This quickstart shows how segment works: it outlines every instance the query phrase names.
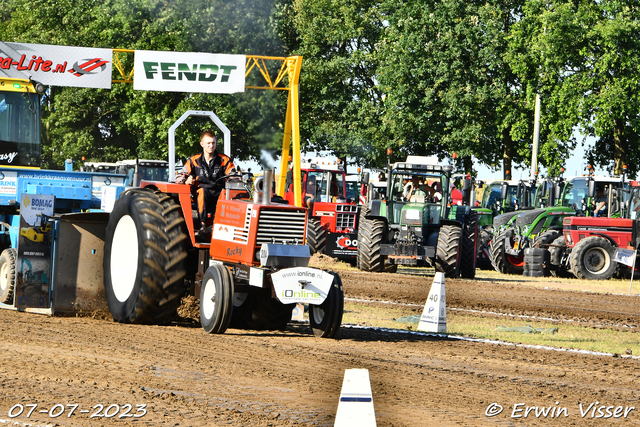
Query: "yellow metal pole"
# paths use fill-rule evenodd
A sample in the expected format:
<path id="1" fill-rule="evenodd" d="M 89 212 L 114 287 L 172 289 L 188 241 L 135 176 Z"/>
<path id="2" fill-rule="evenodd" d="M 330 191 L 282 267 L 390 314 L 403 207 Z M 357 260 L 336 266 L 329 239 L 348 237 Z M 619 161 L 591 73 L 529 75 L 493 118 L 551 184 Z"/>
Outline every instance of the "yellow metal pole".
<path id="1" fill-rule="evenodd" d="M 291 134 L 293 141 L 293 154 L 292 152 L 293 168 L 294 202 L 296 206 L 302 206 L 301 181 L 300 183 L 301 173 L 301 149 L 299 123 L 299 79 L 302 60 L 301 56 L 287 58 L 292 60 L 289 70 L 290 91 L 289 94 L 289 103 L 291 107 L 290 115 L 291 119 Z"/>
<path id="2" fill-rule="evenodd" d="M 288 159 L 290 154 L 291 128 L 291 109 L 290 92 L 289 94 L 287 104 L 287 108 L 285 117 L 284 134 L 280 166 L 279 180 L 277 184 L 276 194 L 277 194 L 283 198 L 286 190 L 286 177 L 288 170 Z"/>

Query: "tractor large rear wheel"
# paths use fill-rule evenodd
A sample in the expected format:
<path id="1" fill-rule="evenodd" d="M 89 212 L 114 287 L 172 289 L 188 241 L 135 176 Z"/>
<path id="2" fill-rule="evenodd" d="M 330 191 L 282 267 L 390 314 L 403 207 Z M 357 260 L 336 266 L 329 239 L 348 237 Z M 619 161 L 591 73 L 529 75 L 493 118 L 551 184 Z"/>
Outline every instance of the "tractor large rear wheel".
<path id="1" fill-rule="evenodd" d="M 16 280 L 16 270 L 17 250 L 13 248 L 7 248 L 0 255 L 0 302 L 12 305 Z"/>
<path id="2" fill-rule="evenodd" d="M 322 304 L 318 305 L 309 305 L 309 319 L 312 330 L 315 336 L 321 338 L 333 338 L 337 333 L 341 325 L 344 306 L 344 295 L 342 283 L 338 274 L 332 273 L 334 278 L 328 296 Z"/>
<path id="3" fill-rule="evenodd" d="M 460 273 L 462 278 L 471 279 L 475 278 L 477 253 L 478 221 L 477 212 L 471 211 L 468 218 L 466 220 L 462 232 Z"/>
<path id="4" fill-rule="evenodd" d="M 460 238 L 462 231 L 460 227 L 451 225 L 443 225 L 440 229 L 438 239 L 435 261 L 435 271 L 445 273 L 445 277 L 451 278 L 455 278 L 456 274 L 456 269 L 460 247 Z"/>
<path id="5" fill-rule="evenodd" d="M 508 238 L 513 244 L 513 235 L 514 231 L 512 229 L 508 229 L 493 237 L 490 246 L 490 250 L 491 262 L 495 270 L 504 274 L 516 274 L 520 275 L 523 273 L 524 265 L 524 256 L 516 256 L 505 253 L 505 244 Z"/>
<path id="6" fill-rule="evenodd" d="M 580 279 L 601 280 L 606 280 L 611 278 L 616 272 L 617 263 L 614 260 L 615 247 L 605 238 L 597 236 L 591 236 L 579 241 L 572 250 L 570 256 L 570 265 L 575 276 Z"/>
<path id="7" fill-rule="evenodd" d="M 110 215 L 106 232 L 103 267 L 104 273 L 105 297 L 114 320 L 124 323 L 140 323 L 161 324 L 174 320 L 181 298 L 185 292 L 184 284 L 187 235 L 184 230 L 184 221 L 180 208 L 168 194 L 145 189 L 132 189 L 125 192 L 118 198 Z"/>
<path id="8" fill-rule="evenodd" d="M 386 229 L 384 221 L 376 219 L 365 219 L 361 217 L 362 220 L 359 226 L 358 235 L 357 263 L 360 270 L 371 272 L 382 272 L 385 268 L 385 258 L 381 253 L 381 244 L 384 242 Z"/>
<path id="9" fill-rule="evenodd" d="M 320 221 L 312 218 L 309 218 L 307 226 L 307 245 L 309 246 L 311 254 L 318 253 L 324 253 L 326 245 L 327 234 L 325 229 L 321 225 Z"/>

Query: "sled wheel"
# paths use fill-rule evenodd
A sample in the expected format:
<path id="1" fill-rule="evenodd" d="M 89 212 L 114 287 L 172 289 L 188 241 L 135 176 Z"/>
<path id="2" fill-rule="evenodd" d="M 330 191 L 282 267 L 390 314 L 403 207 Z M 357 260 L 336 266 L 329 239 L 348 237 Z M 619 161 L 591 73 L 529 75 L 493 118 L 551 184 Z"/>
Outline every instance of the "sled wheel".
<path id="1" fill-rule="evenodd" d="M 248 301 L 244 302 L 249 305 L 250 314 L 247 318 L 245 324 L 247 329 L 262 330 L 285 330 L 288 323 L 291 319 L 293 309 L 296 304 L 283 304 L 271 295 L 271 289 L 251 288 L 248 297 Z"/>
<path id="2" fill-rule="evenodd" d="M 438 235 L 438 240 L 435 261 L 435 271 L 444 273 L 446 278 L 454 278 L 456 275 L 456 267 L 458 260 L 461 233 L 462 231 L 460 227 L 451 225 L 442 225 Z"/>
<path id="3" fill-rule="evenodd" d="M 227 267 L 221 264 L 214 264 L 207 269 L 203 278 L 200 295 L 200 321 L 203 328 L 207 333 L 223 334 L 229 326 L 232 317 L 234 293 L 233 292 L 233 281 L 230 273 Z"/>
<path id="4" fill-rule="evenodd" d="M 376 219 L 367 219 L 361 216 L 361 222 L 359 226 L 358 233 L 357 262 L 358 268 L 363 271 L 372 272 L 379 272 L 384 271 L 386 258 L 381 253 L 381 245 L 384 241 L 384 236 L 386 229 L 384 221 Z"/>
<path id="5" fill-rule="evenodd" d="M 342 283 L 339 275 L 332 272 L 334 278 L 328 295 L 324 302 L 319 305 L 309 304 L 309 317 L 310 323 L 314 336 L 321 338 L 331 338 L 335 337 L 341 325 L 344 307 L 344 295 Z"/>
<path id="6" fill-rule="evenodd" d="M 309 218 L 307 226 L 307 245 L 309 246 L 311 254 L 318 253 L 324 253 L 326 245 L 326 241 L 327 235 L 326 231 L 321 225 L 320 221 L 312 218 Z"/>
<path id="7" fill-rule="evenodd" d="M 615 247 L 606 239 L 601 237 L 591 236 L 579 241 L 571 251 L 570 260 L 572 271 L 577 278 L 595 280 L 605 280 L 609 279 L 615 274 L 617 265 L 614 259 Z"/>
<path id="8" fill-rule="evenodd" d="M 13 304 L 13 300 L 16 277 L 16 266 L 17 250 L 13 248 L 7 248 L 0 255 L 0 302 L 7 304 Z"/>
<path id="9" fill-rule="evenodd" d="M 184 284 L 187 235 L 184 229 L 184 221 L 180 208 L 168 194 L 145 189 L 132 189 L 123 193 L 116 201 L 107 226 L 103 259 L 105 296 L 110 311 L 115 321 L 126 323 L 167 323 L 177 316 L 177 309 L 185 292 Z"/>

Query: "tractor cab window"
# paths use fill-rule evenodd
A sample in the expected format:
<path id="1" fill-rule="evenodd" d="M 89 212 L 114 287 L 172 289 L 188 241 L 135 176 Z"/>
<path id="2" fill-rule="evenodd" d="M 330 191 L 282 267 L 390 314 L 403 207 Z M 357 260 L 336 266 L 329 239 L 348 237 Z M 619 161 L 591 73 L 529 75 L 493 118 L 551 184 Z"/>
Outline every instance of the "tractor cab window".
<path id="1" fill-rule="evenodd" d="M 37 94 L 28 94 L 16 92 L 0 92 L 0 153 L 7 159 L 0 162 L 3 164 L 17 166 L 40 166 L 41 155 L 40 140 L 40 106 Z"/>
<path id="2" fill-rule="evenodd" d="M 493 183 L 486 187 L 482 197 L 482 202 L 481 206 L 485 208 L 489 208 L 495 210 L 499 208 L 499 203 L 501 195 L 501 183 Z"/>
<path id="3" fill-rule="evenodd" d="M 640 219 L 640 188 L 636 187 L 631 190 L 629 197 L 628 208 L 629 212 L 628 217 L 633 220 L 637 220 Z"/>
<path id="4" fill-rule="evenodd" d="M 577 216 L 585 216 L 586 214 L 584 208 L 586 208 L 588 188 L 588 180 L 585 178 L 579 178 L 566 182 L 564 190 L 564 195 L 562 205 L 566 207 L 569 207 L 575 211 Z"/>
<path id="5" fill-rule="evenodd" d="M 315 180 L 316 186 L 316 201 L 335 203 L 340 199 L 345 199 L 344 182 L 344 178 L 343 174 L 339 172 L 323 171 L 312 171 L 308 173 L 307 183 L 310 179 Z"/>

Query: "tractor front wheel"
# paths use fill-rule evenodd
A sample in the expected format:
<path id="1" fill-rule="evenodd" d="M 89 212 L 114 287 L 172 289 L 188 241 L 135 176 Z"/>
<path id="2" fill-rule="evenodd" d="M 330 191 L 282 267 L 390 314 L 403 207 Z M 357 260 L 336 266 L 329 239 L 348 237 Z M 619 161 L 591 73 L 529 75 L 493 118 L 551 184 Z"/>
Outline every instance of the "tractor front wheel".
<path id="1" fill-rule="evenodd" d="M 138 188 L 125 191 L 116 201 L 106 229 L 103 264 L 105 295 L 110 312 L 115 320 L 122 323 L 139 323 L 162 324 L 173 320 L 185 290 L 184 284 L 187 235 L 184 230 L 184 220 L 179 207 L 169 195 L 159 192 Z"/>
<path id="2" fill-rule="evenodd" d="M 460 238 L 462 231 L 460 227 L 452 225 L 443 225 L 440 229 L 438 236 L 435 261 L 434 263 L 436 272 L 443 272 L 447 278 L 455 278 L 456 274 L 456 269 L 460 247 Z"/>
<path id="3" fill-rule="evenodd" d="M 13 248 L 7 248 L 0 255 L 0 302 L 7 304 L 12 304 L 13 300 L 16 278 L 16 268 L 17 250 Z"/>
<path id="4" fill-rule="evenodd" d="M 310 254 L 319 253 L 324 253 L 326 245 L 327 234 L 326 231 L 318 220 L 309 217 L 307 228 L 307 243 L 310 249 Z"/>
<path id="5" fill-rule="evenodd" d="M 361 217 L 361 222 L 359 226 L 358 233 L 357 266 L 361 270 L 371 272 L 380 272 L 384 270 L 386 258 L 381 253 L 381 245 L 384 241 L 385 233 L 386 229 L 384 221 L 376 219 L 368 219 Z"/>
<path id="6" fill-rule="evenodd" d="M 477 212 L 471 212 L 465 222 L 462 232 L 460 274 L 462 278 L 471 279 L 475 278 L 477 254 L 478 221 Z"/>
<path id="7" fill-rule="evenodd" d="M 606 238 L 595 236 L 591 236 L 579 241 L 572 250 L 570 256 L 570 265 L 575 276 L 580 279 L 601 280 L 605 280 L 609 279 L 615 274 L 617 265 L 614 259 L 615 248 Z"/>
<path id="8" fill-rule="evenodd" d="M 495 270 L 504 274 L 522 274 L 524 269 L 524 256 L 517 256 L 505 253 L 505 246 L 507 239 L 513 244 L 513 238 L 514 230 L 508 229 L 493 237 L 490 246 L 490 252 L 491 262 Z"/>
<path id="9" fill-rule="evenodd" d="M 214 264 L 207 269 L 203 278 L 200 295 L 200 321 L 203 328 L 207 333 L 223 334 L 229 326 L 233 312 L 234 290 L 234 284 L 232 276 L 228 268 L 221 264 Z"/>

